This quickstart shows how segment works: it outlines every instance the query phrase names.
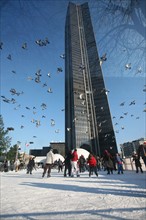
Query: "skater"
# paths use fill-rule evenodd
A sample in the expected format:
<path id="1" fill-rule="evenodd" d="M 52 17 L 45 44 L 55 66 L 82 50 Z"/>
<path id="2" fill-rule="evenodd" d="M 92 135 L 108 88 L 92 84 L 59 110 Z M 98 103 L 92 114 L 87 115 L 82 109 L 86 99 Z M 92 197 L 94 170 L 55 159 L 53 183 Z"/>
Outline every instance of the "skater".
<path id="1" fill-rule="evenodd" d="M 122 173 L 123 175 L 123 159 L 121 158 L 119 153 L 117 153 L 116 156 L 116 161 L 118 169 L 118 174 Z"/>
<path id="2" fill-rule="evenodd" d="M 110 173 L 113 174 L 113 171 L 114 167 L 111 154 L 106 150 L 105 149 L 103 157 L 104 165 L 107 171 L 108 176 Z"/>
<path id="3" fill-rule="evenodd" d="M 45 167 L 44 165 L 44 170 L 42 176 L 43 178 L 45 175 L 47 171 L 47 177 L 51 177 L 50 173 L 51 175 L 51 170 L 53 166 L 53 161 L 54 163 L 53 158 L 53 154 L 54 156 L 52 148 L 49 149 L 51 150 L 47 153 Z"/>
<path id="4" fill-rule="evenodd" d="M 90 153 L 87 159 L 87 164 L 89 164 L 89 178 L 93 172 L 97 175 L 95 176 L 98 176 L 97 169 L 97 161 L 95 157 L 94 157 L 92 153 Z"/>
<path id="5" fill-rule="evenodd" d="M 80 173 L 85 171 L 86 169 L 86 160 L 84 156 L 82 154 L 79 158 L 78 162 L 79 166 L 79 169 Z"/>
<path id="6" fill-rule="evenodd" d="M 142 167 L 139 156 L 138 155 L 136 152 L 133 152 L 132 156 L 133 158 L 132 162 L 135 162 L 136 172 L 137 173 L 139 172 L 139 168 L 142 174 L 143 172 Z"/>
<path id="7" fill-rule="evenodd" d="M 15 163 L 14 161 L 15 172 L 18 172 L 20 163 L 20 160 L 18 159 L 16 159 Z"/>
<path id="8" fill-rule="evenodd" d="M 71 160 L 72 156 L 71 151 L 69 151 L 65 158 L 64 165 L 65 165 L 64 172 L 64 178 L 65 176 L 66 178 L 67 174 L 69 175 L 67 176 L 71 176 Z M 67 173 L 67 170 L 69 172 Z"/>
<path id="9" fill-rule="evenodd" d="M 80 175 L 79 176 L 78 162 L 78 158 L 77 149 L 74 149 L 72 153 L 71 164 L 71 176 L 74 177 L 74 173 L 76 173 L 76 176 L 79 177 Z"/>
<path id="10" fill-rule="evenodd" d="M 138 151 L 138 157 L 140 158 L 141 157 L 142 158 L 145 165 L 146 167 L 146 142 L 144 145 L 144 143 L 140 145 L 139 144 Z"/>
<path id="11" fill-rule="evenodd" d="M 4 165 L 4 172 L 8 172 L 8 163 L 7 158 L 4 162 L 3 167 Z"/>
<path id="12" fill-rule="evenodd" d="M 58 172 L 62 171 L 60 172 L 62 172 L 63 168 L 63 163 L 60 159 L 59 157 L 58 164 Z"/>
<path id="13" fill-rule="evenodd" d="M 35 165 L 34 158 L 32 157 L 30 157 L 27 167 L 27 174 L 32 174 L 32 171 Z"/>

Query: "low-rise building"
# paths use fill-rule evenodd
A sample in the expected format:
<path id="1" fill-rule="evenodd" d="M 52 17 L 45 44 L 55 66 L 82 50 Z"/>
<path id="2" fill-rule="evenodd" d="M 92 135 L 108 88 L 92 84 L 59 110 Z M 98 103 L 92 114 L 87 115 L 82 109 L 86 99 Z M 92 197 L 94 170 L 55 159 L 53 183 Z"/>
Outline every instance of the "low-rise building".
<path id="1" fill-rule="evenodd" d="M 129 142 L 124 143 L 120 145 L 121 147 L 122 156 L 126 158 L 129 157 L 131 157 L 133 152 L 138 150 L 138 148 L 141 142 L 144 141 L 144 138 L 142 138 Z"/>
<path id="2" fill-rule="evenodd" d="M 30 155 L 32 155 L 36 157 L 42 156 L 40 157 L 45 156 L 46 156 L 48 152 L 50 147 L 52 148 L 54 153 L 56 153 L 61 154 L 64 158 L 65 156 L 65 143 L 63 142 L 52 142 L 51 141 L 50 146 L 45 146 L 41 149 L 30 149 L 29 154 Z"/>

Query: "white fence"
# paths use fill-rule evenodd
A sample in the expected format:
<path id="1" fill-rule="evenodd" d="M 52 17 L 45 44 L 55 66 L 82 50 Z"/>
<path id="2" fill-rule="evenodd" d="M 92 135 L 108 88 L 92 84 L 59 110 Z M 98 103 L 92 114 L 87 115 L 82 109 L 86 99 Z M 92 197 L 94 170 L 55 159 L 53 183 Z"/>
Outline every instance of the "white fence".
<path id="1" fill-rule="evenodd" d="M 136 170 L 135 164 L 136 163 L 131 161 L 134 159 L 130 158 L 126 158 L 124 159 L 123 168 L 126 170 Z M 144 163 L 142 159 L 140 159 L 140 163 L 141 161 L 143 171 L 146 171 L 146 168 Z"/>

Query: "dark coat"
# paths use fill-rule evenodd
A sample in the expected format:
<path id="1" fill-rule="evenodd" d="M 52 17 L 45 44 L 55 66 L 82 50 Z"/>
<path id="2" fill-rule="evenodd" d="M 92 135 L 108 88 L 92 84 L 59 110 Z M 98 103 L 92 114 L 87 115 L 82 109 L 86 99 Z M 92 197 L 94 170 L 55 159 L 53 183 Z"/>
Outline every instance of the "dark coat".
<path id="1" fill-rule="evenodd" d="M 29 161 L 28 166 L 29 168 L 33 168 L 35 165 L 34 159 L 31 158 Z"/>
<path id="2" fill-rule="evenodd" d="M 114 169 L 114 165 L 112 159 L 113 159 L 111 155 L 108 151 L 105 150 L 103 157 L 104 164 L 106 168 Z"/>
<path id="3" fill-rule="evenodd" d="M 70 165 L 71 163 L 72 155 L 70 151 L 66 156 L 65 159 L 64 164 L 66 165 Z"/>
<path id="4" fill-rule="evenodd" d="M 142 166 L 140 162 L 139 156 L 136 154 L 131 157 L 133 157 L 133 161 L 135 161 L 135 166 L 137 167 L 141 167 Z"/>

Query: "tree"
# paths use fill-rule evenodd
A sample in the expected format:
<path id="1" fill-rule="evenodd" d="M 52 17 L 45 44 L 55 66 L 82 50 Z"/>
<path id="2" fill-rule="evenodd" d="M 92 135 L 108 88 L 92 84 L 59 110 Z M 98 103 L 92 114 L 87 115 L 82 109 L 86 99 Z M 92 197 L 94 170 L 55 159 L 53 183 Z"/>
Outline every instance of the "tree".
<path id="1" fill-rule="evenodd" d="M 110 61 L 110 67 L 114 63 L 113 67 L 110 72 L 114 73 L 114 76 L 119 75 L 120 71 L 123 77 L 124 68 L 126 63 L 131 63 L 132 67 L 128 75 L 133 76 L 138 73 L 140 77 L 145 71 L 145 60 L 146 52 L 145 48 L 146 30 L 146 15 L 145 11 L 146 5 L 146 0 L 102 0 L 93 1 L 91 0 L 90 8 L 92 12 L 92 18 L 94 22 L 94 27 L 95 33 L 97 40 L 98 47 L 101 54 L 106 52 L 108 61 Z"/>
<path id="2" fill-rule="evenodd" d="M 9 136 L 7 136 L 7 135 L 9 131 L 6 129 L 5 131 L 4 126 L 3 119 L 1 115 L 0 116 L 0 156 L 4 155 L 7 151 L 10 146 L 10 142 L 11 140 Z"/>
<path id="3" fill-rule="evenodd" d="M 16 155 L 18 149 L 18 145 L 16 144 L 12 147 L 10 147 L 9 151 L 7 153 L 7 159 L 11 161 L 15 161 Z M 19 151 L 18 153 L 18 159 L 20 156 Z"/>
<path id="4" fill-rule="evenodd" d="M 97 2 L 95 1 L 91 7 L 94 7 L 93 15 L 95 20 L 95 22 L 99 29 L 99 24 L 103 29 L 102 25 L 106 27 L 106 32 L 102 40 L 104 40 L 110 37 L 110 39 L 114 37 L 118 42 L 122 40 L 123 42 L 123 38 L 127 39 L 127 34 L 129 34 L 129 31 L 132 30 L 140 35 L 141 35 L 141 41 L 139 46 L 143 51 L 144 49 L 144 40 L 146 36 L 146 28 L 145 24 L 146 20 L 145 8 L 146 4 L 145 0 L 128 0 L 124 1 L 118 0 L 97 0 Z M 125 36 L 126 30 L 128 31 L 126 35 Z M 111 25 L 108 24 L 110 23 Z"/>
<path id="5" fill-rule="evenodd" d="M 122 25 L 123 30 L 126 29 L 133 29 L 137 32 L 144 38 L 145 38 L 146 27 L 145 24 L 146 17 L 145 10 L 145 0 L 128 0 L 124 1 L 118 0 L 104 0 L 102 1 L 102 9 L 100 12 L 102 13 L 102 17 L 110 19 L 111 22 L 116 25 L 116 28 L 112 30 L 115 31 L 115 29 L 119 31 L 119 25 Z M 98 0 L 98 4 L 99 2 L 99 0 Z"/>

